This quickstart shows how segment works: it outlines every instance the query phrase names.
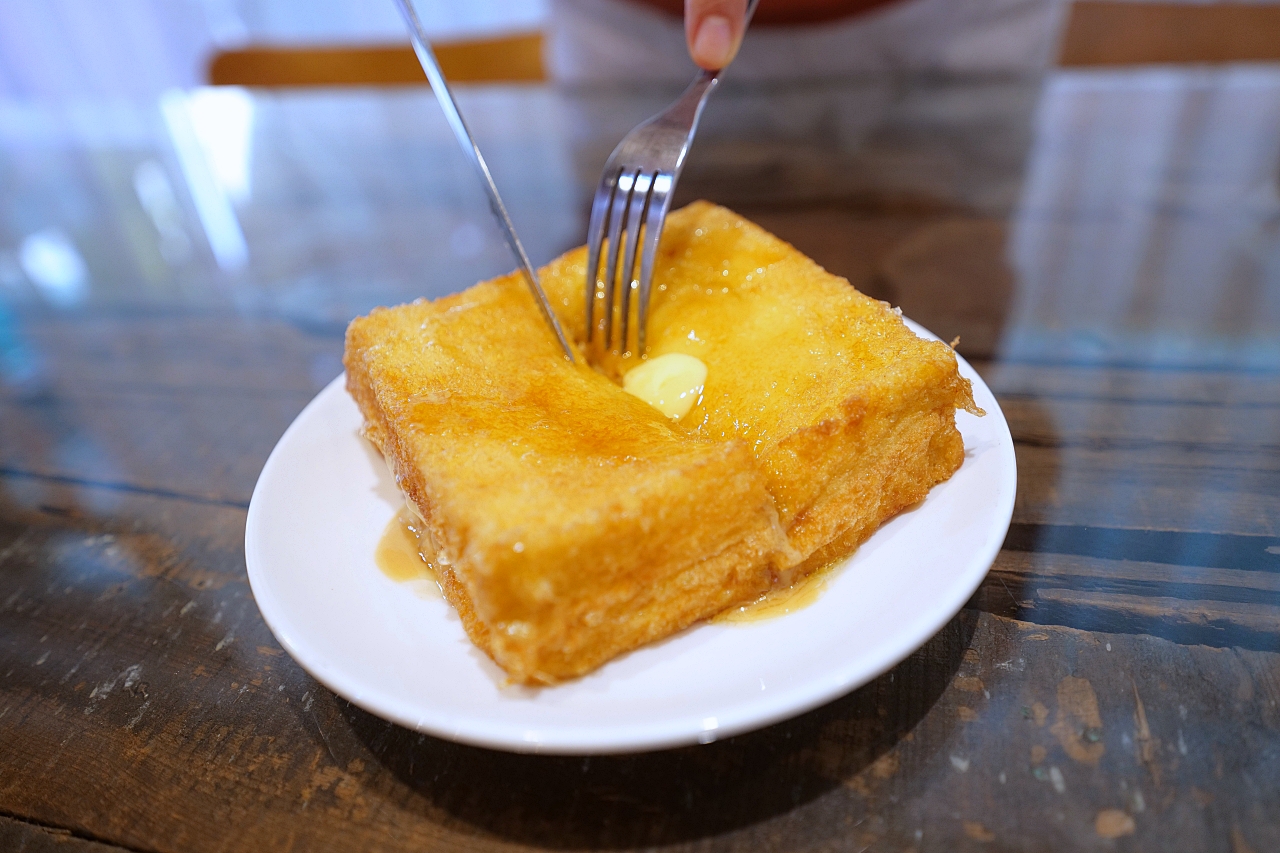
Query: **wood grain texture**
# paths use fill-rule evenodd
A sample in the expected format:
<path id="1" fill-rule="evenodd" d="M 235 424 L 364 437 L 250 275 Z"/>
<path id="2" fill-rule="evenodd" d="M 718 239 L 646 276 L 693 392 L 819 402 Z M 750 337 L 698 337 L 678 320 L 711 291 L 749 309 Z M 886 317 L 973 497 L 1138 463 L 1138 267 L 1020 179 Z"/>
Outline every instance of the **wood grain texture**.
<path id="1" fill-rule="evenodd" d="M 186 573 L 209 562 L 196 543 L 186 548 L 163 544 L 172 530 L 206 529 L 205 545 L 233 538 L 237 512 L 193 505 L 191 513 L 115 539 L 84 518 L 78 541 L 59 524 L 26 517 L 25 534 L 3 530 L 5 620 L 21 629 L 0 647 L 0 721 L 18 719 L 0 734 L 10 773 L 0 789 L 6 807 L 34 819 L 144 850 L 502 849 L 510 846 L 639 849 L 757 850 L 790 836 L 813 845 L 915 844 L 918 830 L 939 846 L 965 843 L 975 821 L 1010 849 L 1048 849 L 1040 827 L 1049 820 L 1073 848 L 1092 845 L 1096 812 L 1115 807 L 1134 817 L 1147 843 L 1198 842 L 1197 849 L 1218 849 L 1213 825 L 1244 825 L 1258 844 L 1275 843 L 1274 827 L 1259 817 L 1275 807 L 1273 754 L 1262 746 L 1279 725 L 1280 655 L 1182 646 L 1147 636 L 1103 635 L 965 612 L 919 652 L 871 685 L 806 716 L 720 744 L 639 756 L 583 759 L 508 755 L 454 745 L 399 729 L 353 708 L 315 685 L 273 643 L 235 570 L 203 585 Z M 151 549 L 166 556 L 167 573 L 141 577 L 120 555 L 138 560 Z M 1014 812 L 989 805 L 1017 790 Z M 70 582 L 69 591 L 52 597 L 40 584 Z M 1141 701 L 1146 722 L 1134 722 Z"/>
<path id="2" fill-rule="evenodd" d="M 107 844 L 73 835 L 69 830 L 48 827 L 0 816 L 0 848 L 10 853 L 121 853 L 130 849 L 111 844 Z"/>
<path id="3" fill-rule="evenodd" d="M 0 415 L 7 428 L 0 432 L 0 476 L 40 478 L 189 498 L 245 508 L 259 471 L 278 436 L 314 394 L 340 372 L 341 341 L 306 334 L 283 322 L 254 322 L 198 315 L 163 319 L 96 318 L 58 323 L 34 320 L 24 327 L 30 345 L 45 355 L 39 376 L 19 389 L 0 390 Z"/>
<path id="4" fill-rule="evenodd" d="M 1222 404 L 1268 409 L 1276 391 L 1266 382 L 1197 375 L 1192 382 L 1143 383 L 1136 372 L 987 365 L 992 381 L 1014 390 L 1007 408 L 1019 447 L 1024 496 L 1009 542 L 972 607 L 918 654 L 870 686 L 810 715 L 711 747 L 627 758 L 537 759 L 456 746 L 389 726 L 327 693 L 284 656 L 257 614 L 242 573 L 243 504 L 184 494 L 72 483 L 54 473 L 0 476 L 4 521 L 0 531 L 0 754 L 7 755 L 0 802 L 11 814 L 134 849 L 492 849 L 541 847 L 757 850 L 791 837 L 817 847 L 857 844 L 927 845 L 1003 844 L 1009 849 L 1049 849 L 1041 825 L 1061 827 L 1053 848 L 1091 849 L 1097 842 L 1097 814 L 1111 808 L 1129 816 L 1144 844 L 1175 844 L 1187 830 L 1204 849 L 1227 849 L 1215 827 L 1230 825 L 1256 846 L 1274 843 L 1268 777 L 1279 678 L 1274 531 L 1125 526 L 1141 519 L 1108 492 L 1123 477 L 1145 492 L 1154 486 L 1144 458 L 1177 490 L 1204 501 L 1207 468 L 1176 446 L 1186 476 L 1169 473 L 1164 447 L 1209 435 L 1271 460 L 1265 419 L 1244 423 Z M 227 332 L 245 371 L 188 366 L 156 364 L 149 348 L 107 362 L 67 340 L 80 329 L 44 324 L 41 339 L 60 355 L 49 392 L 77 426 L 96 431 L 136 400 L 162 397 L 217 426 L 245 416 L 228 398 L 276 396 L 284 423 L 310 392 L 305 358 L 283 358 Z M 1094 437 L 1092 483 L 1058 477 L 1054 492 L 1037 492 L 1027 454 L 1061 454 L 1073 436 Z M 192 472 L 153 469 L 164 488 L 216 474 L 220 455 L 243 454 L 237 432 L 214 428 L 208 456 L 192 456 Z M 1155 414 L 1187 401 L 1191 428 Z M 1060 501 L 1062 485 L 1079 482 L 1079 504 Z M 1145 729 L 1135 723 L 1135 687 L 1144 704 Z M 1077 684 L 1091 685 L 1099 726 Z M 1019 809 L 996 809 L 1013 785 Z M 1238 495 L 1236 474 L 1216 487 Z M 268 362 L 279 367 L 271 378 L 252 369 Z M 165 447 L 155 433 L 142 432 L 151 448 Z M 216 365 L 216 333 L 204 345 Z"/>
<path id="5" fill-rule="evenodd" d="M 4 223 L 61 222 L 87 260 L 92 286 L 76 307 L 54 307 L 5 250 L 0 260 L 0 848 L 139 851 L 376 850 L 966 851 L 1204 850 L 1225 853 L 1280 850 L 1280 374 L 1280 304 L 1274 282 L 1275 91 L 1266 70 L 1185 76 L 1165 68 L 1154 78 L 1068 74 L 1049 81 L 824 83 L 785 92 L 788 122 L 755 122 L 770 94 L 721 92 L 680 186 L 734 205 L 860 288 L 958 344 L 996 394 L 1012 428 L 1020 477 L 1012 528 L 989 576 L 962 612 L 920 650 L 867 686 L 798 718 L 717 744 L 636 756 L 565 758 L 510 755 L 452 744 L 386 724 L 324 690 L 285 655 L 262 621 L 244 575 L 245 508 L 262 462 L 294 416 L 340 369 L 341 331 L 353 311 L 459 288 L 507 257 L 465 237 L 484 208 L 447 180 L 452 138 L 422 130 L 421 93 L 274 93 L 253 100 L 253 191 L 236 205 L 253 261 L 239 279 L 200 268 L 199 244 L 186 267 L 164 268 L 134 184 L 139 165 L 172 157 L 169 140 L 154 149 L 4 140 L 3 246 L 20 246 L 28 234 Z M 593 172 L 557 197 L 526 168 L 508 199 L 514 211 L 573 219 L 615 140 L 609 121 L 652 112 L 650 103 L 598 92 L 590 103 L 477 92 L 467 108 L 514 111 L 508 126 L 493 120 L 495 150 L 537 167 L 609 139 L 552 177 Z M 532 115 L 562 105 L 568 130 L 547 124 L 529 131 Z"/>

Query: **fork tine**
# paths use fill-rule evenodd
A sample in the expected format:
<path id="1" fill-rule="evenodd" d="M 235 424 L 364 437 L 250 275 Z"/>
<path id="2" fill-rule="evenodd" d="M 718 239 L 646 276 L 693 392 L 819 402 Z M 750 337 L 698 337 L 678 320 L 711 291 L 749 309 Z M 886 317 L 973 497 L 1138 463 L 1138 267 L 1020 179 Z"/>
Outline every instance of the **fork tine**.
<path id="1" fill-rule="evenodd" d="M 653 178 L 645 213 L 644 249 L 642 255 L 639 282 L 637 321 L 637 355 L 643 356 L 647 348 L 647 321 L 656 253 L 665 220 L 671 201 L 671 194 L 675 179 L 671 174 L 656 173 Z"/>
<path id="2" fill-rule="evenodd" d="M 607 352 L 612 346 L 614 319 L 615 293 L 618 276 L 617 268 L 628 208 L 634 185 L 636 174 L 629 170 L 619 175 L 612 203 L 610 219 L 608 226 L 608 245 L 605 273 L 604 317 L 605 321 L 604 336 L 604 347 Z"/>
<path id="3" fill-rule="evenodd" d="M 595 332 L 594 308 L 600 281 L 599 276 L 600 256 L 605 234 L 608 228 L 613 197 L 617 188 L 617 179 L 622 170 L 608 171 L 602 176 L 601 183 L 593 200 L 587 235 L 588 255 L 586 274 L 585 313 L 586 340 L 588 344 L 593 340 Z"/>
<path id="4" fill-rule="evenodd" d="M 623 355 L 628 351 L 629 335 L 629 322 L 632 291 L 638 284 L 636 265 L 641 228 L 648 208 L 649 194 L 653 176 L 641 173 L 636 178 L 627 217 L 627 241 L 621 280 L 622 287 L 619 350 Z"/>
<path id="5" fill-rule="evenodd" d="M 614 295 L 620 276 L 626 276 L 620 323 L 622 352 L 627 352 L 632 290 L 638 290 L 638 354 L 643 355 L 647 347 L 647 318 L 656 252 L 675 183 L 681 170 L 708 97 L 718 84 L 721 71 L 700 70 L 681 96 L 665 110 L 637 126 L 616 145 L 606 164 L 601 183 L 596 192 L 588 232 L 589 266 L 586 316 L 589 324 L 588 341 L 594 336 L 594 299 L 602 299 L 605 350 L 612 350 L 614 319 Z M 599 256 L 606 231 L 609 244 L 602 294 L 597 288 Z M 635 258 L 642 239 L 644 243 L 639 280 L 635 278 Z M 749 22 L 758 0 L 747 0 L 745 22 Z M 621 272 L 617 265 L 621 252 L 624 264 Z M 628 246 L 623 253 L 624 229 Z M 643 175 L 645 187 L 639 187 Z"/>

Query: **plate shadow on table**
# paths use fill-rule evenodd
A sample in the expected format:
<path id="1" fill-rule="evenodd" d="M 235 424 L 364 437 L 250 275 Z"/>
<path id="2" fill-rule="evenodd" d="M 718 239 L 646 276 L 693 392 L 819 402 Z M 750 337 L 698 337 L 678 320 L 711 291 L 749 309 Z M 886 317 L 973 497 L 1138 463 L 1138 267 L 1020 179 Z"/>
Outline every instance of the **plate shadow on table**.
<path id="1" fill-rule="evenodd" d="M 463 824 L 516 843 L 557 848 L 630 848 L 692 841 L 743 828 L 791 811 L 841 785 L 858 786 L 863 770 L 880 771 L 877 761 L 902 739 L 911 739 L 914 727 L 932 708 L 956 673 L 976 629 L 977 613 L 963 610 L 920 649 L 885 674 L 853 692 L 822 707 L 764 729 L 710 744 L 642 754 L 592 757 L 517 755 L 447 742 L 392 725 L 350 704 L 337 703 L 353 734 L 385 768 L 424 799 L 427 811 L 443 811 Z"/>

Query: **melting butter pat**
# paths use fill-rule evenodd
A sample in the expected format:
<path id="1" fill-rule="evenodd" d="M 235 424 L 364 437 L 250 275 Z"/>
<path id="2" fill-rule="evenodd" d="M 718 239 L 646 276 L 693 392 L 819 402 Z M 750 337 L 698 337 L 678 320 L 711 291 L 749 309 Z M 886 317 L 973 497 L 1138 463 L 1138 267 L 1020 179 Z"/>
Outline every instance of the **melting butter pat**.
<path id="1" fill-rule="evenodd" d="M 695 357 L 679 353 L 669 353 L 649 359 L 626 374 L 623 381 L 624 390 L 644 401 L 674 420 L 684 418 L 701 397 L 707 374 L 706 365 Z"/>

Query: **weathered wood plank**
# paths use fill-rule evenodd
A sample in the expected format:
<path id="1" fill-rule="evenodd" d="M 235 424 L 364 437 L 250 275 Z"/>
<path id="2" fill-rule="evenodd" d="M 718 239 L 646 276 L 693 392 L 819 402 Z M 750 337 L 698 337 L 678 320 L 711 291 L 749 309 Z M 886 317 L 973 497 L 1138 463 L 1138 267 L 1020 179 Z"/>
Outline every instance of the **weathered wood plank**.
<path id="1" fill-rule="evenodd" d="M 142 495 L 123 495 L 30 481 L 6 485 L 0 553 L 0 811 L 135 849 L 174 851 L 578 848 L 720 850 L 964 847 L 989 834 L 1006 849 L 1048 850 L 1044 826 L 1054 826 L 1054 850 L 1096 850 L 1098 813 L 1115 809 L 1134 822 L 1135 840 L 1145 849 L 1227 850 L 1232 826 L 1258 850 L 1280 843 L 1274 822 L 1280 757 L 1267 747 L 1279 729 L 1280 654 L 1187 648 L 1151 636 L 1094 634 L 967 611 L 899 667 L 843 700 L 757 733 L 700 748 L 592 760 L 509 755 L 451 744 L 393 727 L 332 697 L 283 655 L 258 616 L 243 576 L 240 510 Z M 1145 728 L 1137 726 L 1135 689 L 1144 706 Z"/>
<path id="2" fill-rule="evenodd" d="M 1014 521 L 1037 524 L 1063 524 L 1142 529 L 1175 530 L 1274 536 L 1280 533 L 1280 490 L 1272 454 L 1231 454 L 1181 453 L 1165 448 L 1109 450 L 1028 446 L 1020 443 L 1016 448 L 1019 479 Z"/>
<path id="3" fill-rule="evenodd" d="M 123 853 L 127 848 L 74 836 L 67 830 L 48 827 L 0 816 L 0 849 L 10 853 Z"/>
<path id="4" fill-rule="evenodd" d="M 4 397 L 55 395 L 65 392 L 172 392 L 185 390 L 254 396 L 264 393 L 312 394 L 340 372 L 341 336 L 309 334 L 284 321 L 247 318 L 230 314 L 190 310 L 151 316 L 131 312 L 63 317 L 38 316 L 25 318 L 17 342 L 37 360 L 36 378 L 19 388 L 3 387 Z"/>
<path id="5" fill-rule="evenodd" d="M 1086 626 L 1099 631 L 1152 634 L 1180 642 L 1272 650 L 1280 649 L 1280 538 L 1174 533 L 1159 531 L 1095 530 L 1014 525 L 985 582 L 970 604 L 1000 615 L 1048 624 Z"/>
<path id="6" fill-rule="evenodd" d="M 706 747 L 636 757 L 569 759 L 512 756 L 452 745 L 391 727 L 321 692 L 288 702 L 253 689 L 233 703 L 209 703 L 197 687 L 184 724 L 136 725 L 106 697 L 91 716 L 37 697 L 5 697 L 36 741 L 13 746 L 11 765 L 38 779 L 41 753 L 59 747 L 57 764 L 89 780 L 114 775 L 113 797 L 75 796 L 42 811 L 48 817 L 155 849 L 407 849 L 495 849 L 515 846 L 635 849 L 652 844 L 691 850 L 767 850 L 784 837 L 817 848 L 848 843 L 918 844 L 927 833 L 930 848 L 969 843 L 978 826 L 1012 849 L 1042 849 L 1043 821 L 1056 828 L 1054 849 L 1094 849 L 1097 813 L 1115 808 L 1130 816 L 1144 845 L 1178 844 L 1189 826 L 1197 849 L 1227 849 L 1210 828 L 1226 821 L 1260 844 L 1271 841 L 1276 828 L 1263 816 L 1275 795 L 1263 782 L 1274 771 L 1267 750 L 1249 751 L 1277 722 L 1263 690 L 1242 699 L 1240 652 L 1189 666 L 1185 651 L 1149 638 L 1097 638 L 1070 631 L 1003 624 L 984 616 L 976 626 L 958 625 L 888 676 L 841 701 L 769 730 Z M 1222 719 L 1223 679 L 1238 728 L 1205 730 L 1207 719 Z M 1250 666 L 1274 680 L 1275 655 L 1250 658 Z M 1135 724 L 1135 686 L 1147 715 L 1145 742 Z M 1143 654 L 1152 666 L 1130 679 L 1126 661 Z M 1011 796 L 1019 809 L 992 809 L 987 803 Z M 1234 773 L 1214 777 L 1215 761 L 1229 762 Z M 255 814 L 253 824 L 236 823 L 234 814 Z M 0 792 L 11 807 L 20 792 Z M 264 698 L 293 711 L 272 710 Z"/>
<path id="7" fill-rule="evenodd" d="M 1056 586 L 1073 581 L 1096 590 L 1100 581 L 1114 588 L 1127 584 L 1127 590 L 1151 588 L 1182 599 L 1198 597 L 1225 603 L 1234 601 L 1280 605 L 1280 575 L 1267 572 L 1192 567 L 1122 560 L 1111 560 L 1071 555 L 1022 553 L 1004 550 L 991 570 L 1025 583 Z M 1280 633 L 1280 621 L 1274 627 Z"/>
<path id="8" fill-rule="evenodd" d="M 1012 524 L 1004 542 L 1003 564 L 1011 570 L 1067 573 L 1073 571 L 1109 574 L 1120 571 L 1195 572 L 1202 568 L 1235 570 L 1220 577 L 1238 579 L 1241 584 L 1267 584 L 1271 579 L 1257 573 L 1280 573 L 1280 537 L 1234 535 L 1113 528 Z M 1062 560 L 1062 554 L 1096 559 L 1090 560 Z M 1038 552 L 1037 557 L 1021 552 Z M 1052 560 L 1040 555 L 1053 554 Z"/>
<path id="9" fill-rule="evenodd" d="M 1127 593 L 1123 584 L 1106 584 L 1102 590 L 1057 586 L 1051 582 L 993 571 L 970 601 L 970 606 L 1002 617 L 1018 619 L 1043 625 L 1066 626 L 1083 625 L 1094 631 L 1112 634 L 1143 634 L 1185 644 L 1270 651 L 1280 650 L 1280 634 L 1276 629 L 1280 608 L 1274 604 L 1193 599 L 1159 595 L 1160 590 L 1149 588 Z"/>
<path id="10" fill-rule="evenodd" d="M 37 399 L 16 403 L 0 402 L 0 414 L 8 426 L 0 436 L 0 469 L 14 475 L 34 475 L 192 495 L 207 500 L 246 505 L 262 466 L 276 441 L 308 400 L 300 396 L 238 397 L 131 393 L 100 397 Z"/>
<path id="11" fill-rule="evenodd" d="M 190 496 L 224 503 L 246 504 L 260 469 L 276 440 L 316 391 L 340 372 L 341 340 L 305 335 L 285 323 L 194 315 L 34 319 L 24 324 L 20 344 L 39 354 L 37 372 L 23 384 L 0 392 L 0 469 L 9 475 L 48 477 Z"/>
<path id="12" fill-rule="evenodd" d="M 1043 398 L 1101 402 L 1178 404 L 1242 410 L 1280 407 L 1280 384 L 1275 376 L 1209 371 L 1155 371 L 1130 368 L 1014 364 L 1000 361 L 979 360 L 973 365 L 1001 400 L 1020 396 L 1033 400 Z"/>
<path id="13" fill-rule="evenodd" d="M 1131 595 L 1111 591 L 1101 592 L 1073 589 L 1041 588 L 1036 591 L 1037 598 L 1048 605 L 1061 605 L 1103 612 L 1121 624 L 1138 620 L 1162 620 L 1170 624 L 1172 630 L 1183 628 L 1205 629 L 1221 633 L 1227 641 L 1214 644 L 1224 646 L 1235 645 L 1230 639 L 1233 633 L 1244 631 L 1271 636 L 1266 648 L 1280 647 L 1280 638 L 1276 637 L 1276 628 L 1280 623 L 1280 605 L 1248 602 L 1225 602 L 1145 595 Z M 1103 630 L 1112 630 L 1109 625 Z"/>
<path id="14" fill-rule="evenodd" d="M 1262 453 L 1274 458 L 1280 457 L 1280 406 L 1250 408 L 1247 414 L 1223 407 L 1214 407 L 1046 398 L 1009 397 L 1000 402 L 1016 441 L 1038 446 L 1135 449 L 1168 447 L 1175 452 L 1199 452 L 1219 454 Z"/>

